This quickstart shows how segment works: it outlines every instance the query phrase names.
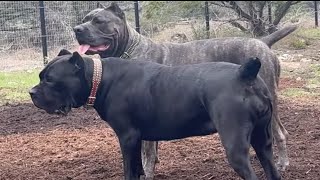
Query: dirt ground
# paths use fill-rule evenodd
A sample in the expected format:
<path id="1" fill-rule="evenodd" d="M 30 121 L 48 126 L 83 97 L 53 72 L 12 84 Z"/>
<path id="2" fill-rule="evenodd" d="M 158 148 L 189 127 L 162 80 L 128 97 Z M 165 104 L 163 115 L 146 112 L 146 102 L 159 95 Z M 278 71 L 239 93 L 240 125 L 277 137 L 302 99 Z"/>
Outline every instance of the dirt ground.
<path id="1" fill-rule="evenodd" d="M 122 160 L 118 142 L 114 133 L 105 122 L 98 118 L 97 113 L 91 109 L 75 109 L 67 116 L 49 115 L 27 102 L 13 105 L 0 106 L 0 180 L 37 179 L 69 180 L 74 179 L 106 179 L 117 180 L 122 179 Z M 222 180 L 239 179 L 227 161 L 217 134 L 203 137 L 196 137 L 173 141 L 161 142 L 159 154 L 161 163 L 157 164 L 155 180 L 165 179 L 185 180 L 206 179 L 217 179 Z M 302 101 L 281 97 L 280 102 L 280 114 L 282 121 L 290 134 L 288 145 L 290 165 L 286 171 L 281 173 L 284 179 L 296 179 L 313 180 L 320 177 L 320 103 L 309 101 Z M 281 78 L 280 90 L 290 87 L 298 87 L 303 84 L 293 79 Z M 251 160 L 258 175 L 261 179 L 265 179 L 260 164 L 252 151 Z"/>

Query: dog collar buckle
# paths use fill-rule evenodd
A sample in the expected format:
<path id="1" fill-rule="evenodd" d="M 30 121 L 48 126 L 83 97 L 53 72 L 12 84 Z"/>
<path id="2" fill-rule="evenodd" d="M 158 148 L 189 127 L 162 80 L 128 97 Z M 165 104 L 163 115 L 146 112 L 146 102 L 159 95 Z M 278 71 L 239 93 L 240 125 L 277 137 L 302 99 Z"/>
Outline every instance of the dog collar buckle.
<path id="1" fill-rule="evenodd" d="M 95 101 L 96 97 L 89 96 L 88 99 L 88 101 L 87 105 L 92 106 L 93 106 Z"/>
<path id="2" fill-rule="evenodd" d="M 124 52 L 123 55 L 122 54 L 120 58 L 125 59 L 130 58 L 130 54 L 129 56 L 128 52 Z"/>
<path id="3" fill-rule="evenodd" d="M 131 54 L 139 43 L 140 42 L 140 38 L 141 38 L 139 34 L 137 35 L 135 35 L 133 41 L 131 45 L 128 49 L 128 50 L 123 53 L 120 57 L 120 58 L 125 59 L 131 58 Z"/>

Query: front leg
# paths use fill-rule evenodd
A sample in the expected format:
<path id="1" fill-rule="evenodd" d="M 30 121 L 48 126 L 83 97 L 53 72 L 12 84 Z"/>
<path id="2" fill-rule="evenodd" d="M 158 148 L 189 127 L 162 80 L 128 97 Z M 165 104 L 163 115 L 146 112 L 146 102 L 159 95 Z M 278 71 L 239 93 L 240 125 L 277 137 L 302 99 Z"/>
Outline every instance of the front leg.
<path id="1" fill-rule="evenodd" d="M 138 180 L 140 179 L 140 175 L 143 175 L 142 163 L 141 156 L 141 143 L 142 143 L 141 139 L 140 134 L 137 130 L 131 129 L 127 131 L 126 131 L 122 134 L 118 135 L 119 140 L 122 154 L 123 158 L 123 164 L 125 180 Z"/>

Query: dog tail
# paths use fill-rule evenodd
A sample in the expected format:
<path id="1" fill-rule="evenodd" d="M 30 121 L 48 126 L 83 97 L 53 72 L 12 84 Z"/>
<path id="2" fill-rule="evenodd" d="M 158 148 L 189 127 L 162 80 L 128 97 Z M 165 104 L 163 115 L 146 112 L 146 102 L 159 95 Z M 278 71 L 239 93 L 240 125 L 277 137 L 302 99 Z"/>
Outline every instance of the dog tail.
<path id="1" fill-rule="evenodd" d="M 269 35 L 261 38 L 260 40 L 267 44 L 270 47 L 278 41 L 280 40 L 294 31 L 298 28 L 298 26 L 296 23 L 295 25 L 291 25 L 287 26 L 280 30 L 276 31 Z"/>
<path id="2" fill-rule="evenodd" d="M 239 71 L 239 78 L 244 81 L 251 81 L 255 80 L 258 74 L 261 67 L 261 63 L 260 59 L 256 57 L 257 58 L 250 58 L 249 61 L 244 64 L 240 66 Z"/>

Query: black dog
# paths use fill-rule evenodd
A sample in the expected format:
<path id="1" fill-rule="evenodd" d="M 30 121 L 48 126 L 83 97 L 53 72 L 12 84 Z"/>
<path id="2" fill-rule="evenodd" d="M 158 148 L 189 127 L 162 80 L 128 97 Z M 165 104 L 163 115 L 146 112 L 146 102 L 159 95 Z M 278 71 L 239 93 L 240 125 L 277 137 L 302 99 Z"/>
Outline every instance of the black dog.
<path id="1" fill-rule="evenodd" d="M 254 180 L 258 179 L 250 164 L 249 157 L 249 149 L 252 144 L 269 180 L 276 180 L 281 178 L 273 162 L 271 120 L 272 116 L 272 104 L 271 95 L 263 80 L 257 75 L 262 64 L 258 58 L 250 59 L 244 65 L 240 65 L 223 62 L 204 63 L 171 67 L 137 59 L 134 61 L 117 58 L 107 58 L 102 61 L 80 56 L 77 52 L 71 53 L 63 49 L 57 57 L 48 64 L 40 73 L 40 83 L 31 89 L 30 93 L 33 103 L 38 107 L 45 110 L 49 113 L 60 113 L 67 114 L 71 109 L 85 105 L 87 101 L 91 103 L 102 119 L 106 121 L 115 132 L 119 140 L 122 154 L 125 179 L 130 180 L 137 179 L 144 174 L 141 157 L 141 146 L 142 140 L 153 141 L 171 140 L 195 136 L 203 136 L 218 133 L 225 149 L 229 163 L 242 178 L 249 180 Z"/>

